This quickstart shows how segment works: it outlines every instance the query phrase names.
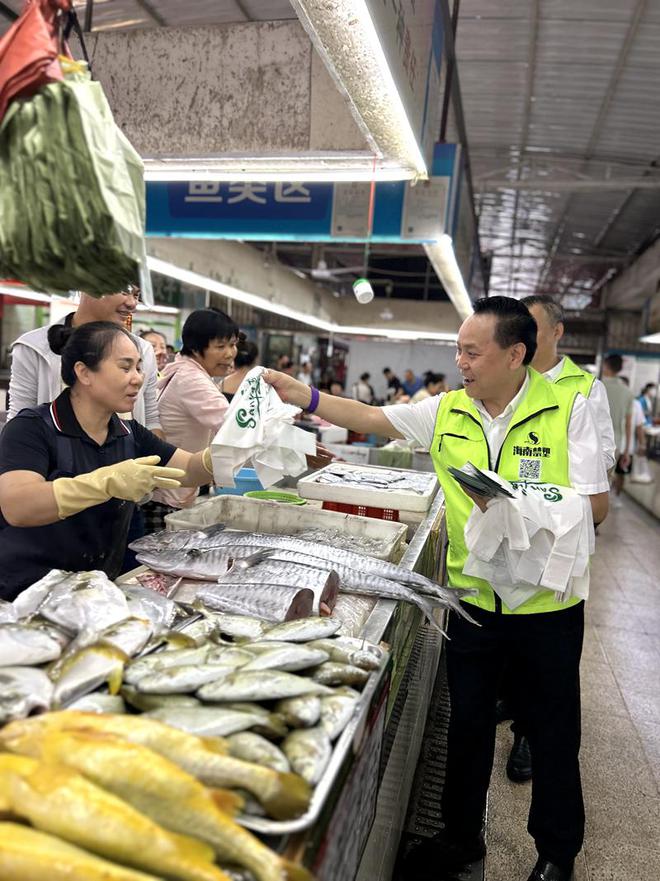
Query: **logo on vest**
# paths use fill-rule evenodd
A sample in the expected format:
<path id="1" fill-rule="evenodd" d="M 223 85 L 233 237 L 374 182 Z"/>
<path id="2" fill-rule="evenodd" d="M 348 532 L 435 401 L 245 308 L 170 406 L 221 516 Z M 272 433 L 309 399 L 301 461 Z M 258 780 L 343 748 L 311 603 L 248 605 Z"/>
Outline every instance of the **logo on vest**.
<path id="1" fill-rule="evenodd" d="M 527 438 L 527 443 L 535 445 L 539 445 L 539 437 L 536 433 L 532 432 L 529 432 Z"/>
<path id="2" fill-rule="evenodd" d="M 514 456 L 523 456 L 531 458 L 546 458 L 550 456 L 551 452 L 551 448 L 543 446 L 526 446 L 514 445 L 512 451 Z"/>

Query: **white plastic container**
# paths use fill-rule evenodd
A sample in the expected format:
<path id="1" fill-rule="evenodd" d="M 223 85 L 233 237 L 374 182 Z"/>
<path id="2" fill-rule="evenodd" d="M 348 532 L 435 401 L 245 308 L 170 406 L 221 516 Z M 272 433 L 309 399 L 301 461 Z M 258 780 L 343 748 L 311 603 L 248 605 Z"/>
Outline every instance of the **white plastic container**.
<path id="1" fill-rule="evenodd" d="M 438 482 L 435 474 L 425 473 L 424 476 L 428 478 L 425 483 L 426 489 L 422 494 L 402 489 L 386 490 L 366 485 L 362 487 L 346 484 L 336 483 L 328 484 L 319 482 L 319 477 L 327 470 L 333 470 L 338 466 L 330 465 L 306 477 L 301 478 L 298 483 L 298 492 L 301 497 L 345 504 L 358 505 L 422 514 L 427 512 L 438 490 Z M 353 465 L 349 463 L 341 463 L 341 467 L 346 471 L 372 472 L 376 475 L 380 472 L 397 472 L 403 474 L 414 474 L 418 478 L 421 473 L 410 470 L 368 465 Z"/>
<path id="2" fill-rule="evenodd" d="M 198 529 L 218 523 L 225 523 L 227 527 L 246 531 L 279 534 L 294 534 L 306 529 L 315 528 L 340 531 L 359 538 L 363 536 L 383 542 L 383 552 L 373 556 L 390 561 L 398 561 L 404 552 L 407 532 L 406 524 L 386 521 L 337 512 L 326 511 L 315 505 L 294 505 L 265 500 L 226 495 L 214 497 L 189 509 L 183 509 L 165 517 L 166 528 L 171 531 L 185 529 Z M 359 552 L 359 544 L 354 549 Z"/>

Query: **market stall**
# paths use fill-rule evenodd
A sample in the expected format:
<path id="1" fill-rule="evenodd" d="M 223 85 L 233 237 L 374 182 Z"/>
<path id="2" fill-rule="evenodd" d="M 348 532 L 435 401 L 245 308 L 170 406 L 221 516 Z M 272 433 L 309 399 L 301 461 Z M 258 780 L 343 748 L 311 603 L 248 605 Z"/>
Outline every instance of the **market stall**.
<path id="1" fill-rule="evenodd" d="M 212 644 L 205 629 L 213 615 L 223 616 L 221 604 L 212 609 L 210 597 L 208 617 L 197 614 L 190 606 L 201 582 L 191 588 L 191 579 L 143 569 L 130 574 L 116 585 L 93 583 L 99 605 L 82 615 L 79 599 L 94 580 L 76 576 L 68 581 L 56 572 L 22 595 L 14 608 L 19 621 L 11 623 L 8 609 L 4 609 L 6 634 L 38 615 L 44 618 L 40 643 L 50 639 L 50 666 L 46 668 L 43 653 L 33 656 L 32 672 L 43 688 L 50 678 L 52 693 L 31 689 L 31 706 L 3 702 L 3 745 L 14 753 L 0 770 L 3 792 L 14 791 L 26 773 L 35 786 L 41 766 L 27 768 L 14 763 L 54 756 L 68 767 L 62 774 L 81 773 L 87 781 L 121 797 L 144 812 L 147 808 L 132 786 L 125 789 L 100 770 L 108 759 L 97 752 L 87 727 L 95 728 L 119 750 L 128 748 L 122 738 L 130 739 L 121 719 L 142 720 L 139 727 L 159 722 L 182 727 L 187 714 L 208 720 L 209 728 L 188 727 L 189 744 L 208 744 L 209 737 L 227 744 L 236 767 L 246 776 L 243 785 L 224 769 L 219 778 L 188 765 L 182 769 L 203 784 L 225 788 L 223 810 L 238 810 L 237 822 L 228 819 L 243 844 L 232 860 L 225 844 L 191 826 L 189 830 L 162 812 L 150 813 L 151 820 L 172 830 L 196 835 L 214 846 L 221 869 L 217 875 L 204 866 L 187 875 L 170 868 L 161 870 L 167 877 L 230 877 L 234 868 L 249 869 L 255 879 L 308 877 L 285 867 L 306 865 L 316 879 L 355 878 L 377 810 L 405 812 L 406 797 L 389 806 L 380 786 L 394 765 L 400 775 L 402 759 L 411 781 L 419 747 L 419 736 L 399 747 L 397 733 L 403 717 L 423 719 L 441 647 L 442 637 L 425 627 L 423 614 L 415 603 L 380 598 L 375 591 L 370 597 L 341 595 L 337 615 L 343 606 L 343 635 L 349 626 L 357 627 L 353 637 L 337 634 L 339 617 L 296 617 L 281 624 L 265 619 L 257 639 L 249 641 L 231 637 L 231 629 L 241 617 L 227 612 L 223 631 Z M 314 522 L 317 552 L 336 559 L 338 551 L 351 559 L 351 547 L 362 545 L 372 551 L 385 549 L 398 563 L 373 558 L 366 568 L 379 568 L 400 580 L 391 584 L 420 581 L 424 575 L 442 582 L 441 558 L 444 538 L 443 499 L 436 498 L 407 548 L 400 542 L 407 529 L 402 525 L 337 513 L 309 505 L 308 515 Z M 156 874 L 158 853 L 136 857 L 108 848 L 90 832 L 87 840 L 71 832 L 64 822 L 56 828 L 17 801 L 11 810 L 57 842 L 78 845 L 103 858 Z M 291 685 L 291 697 L 310 695 L 324 707 L 320 725 L 298 729 L 293 722 L 278 730 Z M 231 504 L 259 510 L 259 532 L 236 532 L 231 543 L 252 542 L 268 534 L 264 529 L 273 503 L 226 497 L 211 500 L 197 507 Z M 277 775 L 279 757 L 299 781 L 283 802 L 264 794 L 258 782 L 262 774 Z M 301 535 L 300 508 L 281 506 L 278 521 L 270 521 L 276 543 L 283 543 L 274 533 L 290 532 Z M 116 624 L 104 630 L 104 640 L 92 639 L 88 631 L 95 615 L 104 621 L 113 603 L 127 604 L 127 619 L 118 611 Z M 237 686 L 224 697 L 218 690 L 218 673 L 204 680 L 212 651 L 237 669 L 224 669 L 222 681 Z M 176 668 L 176 681 L 170 681 L 170 670 L 159 667 L 163 654 L 173 658 L 178 651 L 201 655 L 194 664 Z M 294 666 L 272 669 L 262 659 L 286 644 L 297 653 Z M 171 644 L 152 655 L 145 620 L 158 621 Z M 317 755 L 310 758 L 309 747 L 325 722 L 331 726 L 323 748 L 329 753 L 319 764 Z M 158 593 L 170 577 L 179 582 L 175 599 L 182 599 L 178 605 Z M 67 749 L 77 737 L 76 757 L 88 750 L 90 766 L 73 765 Z M 48 710 L 36 731 L 35 720 L 20 721 L 32 710 Z M 237 657 L 247 651 L 253 672 L 234 675 L 244 660 Z M 191 540 L 200 533 L 192 530 L 168 533 L 179 541 Z M 161 749 L 148 739 L 129 749 Z M 71 785 L 79 798 L 82 782 L 67 778 L 65 790 Z M 56 648 L 57 632 L 75 637 Z M 62 728 L 61 718 L 69 718 L 69 730 L 50 735 L 51 730 Z M 322 544 L 322 529 L 340 548 Z M 127 713 L 143 712 L 140 716 L 117 715 L 123 699 Z M 332 663 L 342 652 L 355 663 Z M 269 756 L 255 757 L 254 745 L 267 749 Z M 169 686 L 150 686 L 164 674 Z M 411 681 L 426 681 L 428 688 L 411 688 Z M 252 831 L 257 837 L 242 839 L 240 829 Z M 250 645 L 260 643 L 263 650 L 250 653 Z M 171 799 L 172 818 L 176 816 L 177 800 Z M 139 668 L 153 664 L 146 678 Z M 193 672 L 196 678 L 193 686 L 184 679 Z M 245 615 L 242 621 L 254 623 L 256 616 Z M 199 698 L 204 695 L 211 700 L 200 707 Z M 199 550 L 188 558 L 193 568 Z M 365 878 L 372 848 L 367 848 Z M 87 710 L 97 711 L 92 725 Z M 256 715 L 248 727 L 246 712 Z M 306 651 L 312 659 L 298 663 Z M 231 594 L 232 585 L 228 583 L 222 591 Z M 4 668 L 10 676 L 19 668 Z M 343 708 L 338 708 L 337 697 L 343 698 Z M 278 586 L 271 586 L 271 595 L 278 593 Z M 392 815 L 389 822 L 403 822 Z M 419 652 L 420 640 L 426 647 Z M 217 555 L 217 543 L 211 549 Z"/>

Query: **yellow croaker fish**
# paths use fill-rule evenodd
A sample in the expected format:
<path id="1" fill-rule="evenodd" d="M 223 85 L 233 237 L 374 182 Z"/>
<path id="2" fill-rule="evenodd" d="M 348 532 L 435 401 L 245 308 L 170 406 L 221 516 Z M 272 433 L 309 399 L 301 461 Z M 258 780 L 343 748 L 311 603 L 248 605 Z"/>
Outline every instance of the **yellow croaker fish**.
<path id="1" fill-rule="evenodd" d="M 0 743 L 7 742 L 26 726 L 34 726 L 64 729 L 89 729 L 111 733 L 130 741 L 147 747 L 168 759 L 208 786 L 244 789 L 255 795 L 270 816 L 280 820 L 295 818 L 306 810 L 310 800 L 310 786 L 296 774 L 279 772 L 226 756 L 227 743 L 220 738 L 204 738 L 189 734 L 152 719 L 136 716 L 87 713 L 76 711 L 50 713 L 11 723 L 0 732 Z"/>
<path id="2" fill-rule="evenodd" d="M 159 881 L 155 877 L 104 860 L 54 837 L 25 826 L 8 822 L 0 822 L 0 877 L 5 881 Z"/>
<path id="3" fill-rule="evenodd" d="M 178 766 L 149 749 L 122 739 L 114 735 L 92 730 L 50 730 L 33 726 L 20 735 L 5 741 L 5 746 L 24 755 L 34 756 L 48 763 L 64 764 L 82 774 L 94 783 L 121 798 L 162 826 L 174 832 L 196 836 L 211 845 L 221 861 L 245 867 L 260 881 L 303 881 L 310 878 L 306 871 L 283 861 L 279 856 L 227 816 L 227 811 L 234 812 L 242 806 L 242 798 L 232 793 L 209 790 Z"/>
<path id="4" fill-rule="evenodd" d="M 106 858 L 177 881 L 229 881 L 227 875 L 212 864 L 214 857 L 213 849 L 197 840 L 167 831 L 122 800 L 93 784 L 80 775 L 63 766 L 45 764 L 31 758 L 0 754 L 0 799 L 13 815 L 27 820 L 39 830 L 57 836 Z"/>

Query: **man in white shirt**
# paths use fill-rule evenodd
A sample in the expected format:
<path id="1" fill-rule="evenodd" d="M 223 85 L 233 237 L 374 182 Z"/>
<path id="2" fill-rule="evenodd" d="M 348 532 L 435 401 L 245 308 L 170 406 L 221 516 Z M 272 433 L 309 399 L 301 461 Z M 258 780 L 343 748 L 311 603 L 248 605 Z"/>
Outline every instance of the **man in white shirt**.
<path id="1" fill-rule="evenodd" d="M 606 390 L 602 382 L 580 368 L 567 356 L 559 356 L 558 346 L 564 334 L 563 308 L 547 295 L 534 295 L 526 297 L 521 300 L 528 308 L 537 325 L 537 351 L 530 365 L 551 382 L 567 383 L 575 386 L 590 401 L 601 439 L 603 458 L 608 471 L 615 465 L 615 443 L 614 432 Z"/>
<path id="2" fill-rule="evenodd" d="M 535 761 L 535 778 L 528 827 L 540 856 L 527 881 L 570 881 L 575 856 L 582 847 L 584 815 L 578 758 L 580 738 L 579 666 L 584 626 L 584 603 L 576 599 L 557 604 L 551 592 L 542 590 L 514 610 L 507 609 L 487 582 L 462 574 L 467 554 L 463 531 L 474 504 L 484 511 L 485 499 L 461 491 L 448 470 L 471 461 L 511 479 L 562 481 L 589 498 L 595 523 L 607 515 L 608 484 L 595 421 L 586 399 L 576 392 L 546 382 L 528 366 L 536 350 L 536 326 L 527 309 L 513 298 L 493 297 L 476 301 L 474 314 L 464 321 L 458 335 L 456 364 L 463 377 L 463 389 L 413 403 L 378 408 L 321 394 L 273 370 L 263 374 L 284 400 L 314 412 L 333 423 L 355 431 L 408 439 L 430 451 L 446 498 L 449 547 L 447 559 L 450 586 L 474 587 L 479 594 L 465 599 L 480 628 L 450 613 L 446 654 L 451 707 L 446 780 L 443 795 L 444 831 L 420 846 L 404 869 L 415 881 L 433 881 L 483 857 L 485 849 L 481 828 L 494 753 L 496 688 L 505 663 L 514 663 L 518 678 L 518 695 Z"/>

